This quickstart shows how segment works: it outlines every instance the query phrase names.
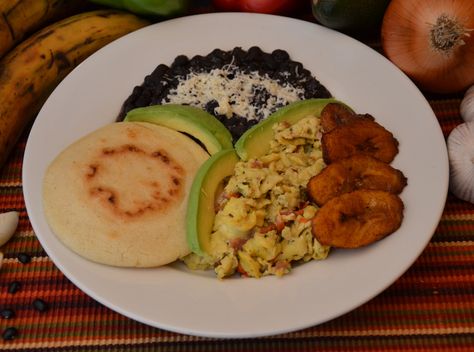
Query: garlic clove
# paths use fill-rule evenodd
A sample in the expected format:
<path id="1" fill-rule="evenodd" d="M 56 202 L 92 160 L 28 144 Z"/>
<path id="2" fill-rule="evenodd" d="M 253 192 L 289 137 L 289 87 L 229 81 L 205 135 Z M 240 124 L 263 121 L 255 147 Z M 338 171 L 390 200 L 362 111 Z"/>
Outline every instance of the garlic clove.
<path id="1" fill-rule="evenodd" d="M 461 102 L 460 107 L 460 112 L 461 116 L 465 122 L 474 121 L 474 86 L 473 84 L 466 92 Z"/>
<path id="2" fill-rule="evenodd" d="M 15 211 L 11 211 L 4 213 L 0 214 L 0 246 L 4 245 L 14 234 L 18 225 L 19 219 L 19 213 Z"/>
<path id="3" fill-rule="evenodd" d="M 469 202 L 474 203 L 474 121 L 470 121 L 459 125 L 453 129 L 448 137 L 447 143 L 450 167 L 450 190 L 456 197 Z"/>

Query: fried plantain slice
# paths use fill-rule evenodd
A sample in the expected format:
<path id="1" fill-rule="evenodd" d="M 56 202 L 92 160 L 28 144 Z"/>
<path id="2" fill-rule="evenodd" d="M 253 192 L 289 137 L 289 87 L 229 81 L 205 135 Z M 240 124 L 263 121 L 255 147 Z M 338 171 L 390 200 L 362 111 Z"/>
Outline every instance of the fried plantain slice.
<path id="1" fill-rule="evenodd" d="M 407 179 L 401 171 L 392 167 L 388 164 L 383 162 L 368 155 L 361 154 L 357 154 L 348 158 L 341 159 L 329 165 L 318 174 L 312 177 L 309 181 L 307 187 L 308 194 L 311 200 L 319 206 L 321 206 L 331 199 L 342 194 L 351 192 L 358 189 L 381 190 L 396 194 L 400 194 L 407 184 Z"/>
<path id="2" fill-rule="evenodd" d="M 358 248 L 368 245 L 385 237 L 394 232 L 400 227 L 403 217 L 404 206 L 402 200 L 398 196 L 388 192 L 383 191 L 363 190 L 359 190 L 330 199 L 323 207 L 321 207 L 318 211 L 312 221 L 312 232 L 315 237 L 321 244 L 339 248 Z"/>
<path id="3" fill-rule="evenodd" d="M 347 124 L 355 120 L 362 118 L 366 118 L 370 120 L 374 120 L 374 117 L 368 114 L 355 114 L 347 107 L 341 104 L 337 103 L 329 103 L 322 110 L 320 118 L 322 130 L 323 133 L 326 133 L 330 131 L 339 126 Z"/>
<path id="4" fill-rule="evenodd" d="M 323 134 L 321 141 L 322 145 L 323 157 L 326 164 L 329 164 L 338 160 L 349 157 L 356 154 L 363 154 L 372 156 L 386 163 L 390 163 L 398 153 L 398 142 L 392 134 L 382 126 L 376 122 L 368 119 L 357 119 L 346 124 L 338 126 L 329 132 Z"/>

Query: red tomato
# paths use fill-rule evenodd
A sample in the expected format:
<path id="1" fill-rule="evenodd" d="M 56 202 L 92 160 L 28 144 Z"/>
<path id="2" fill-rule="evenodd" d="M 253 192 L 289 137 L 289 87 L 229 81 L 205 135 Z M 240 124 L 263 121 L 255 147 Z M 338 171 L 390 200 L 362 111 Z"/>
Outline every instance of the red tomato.
<path id="1" fill-rule="evenodd" d="M 213 0 L 214 4 L 218 9 L 226 11 L 238 11 L 262 13 L 273 14 L 286 14 L 290 13 L 303 6 L 303 5 L 309 1 L 303 0 Z"/>

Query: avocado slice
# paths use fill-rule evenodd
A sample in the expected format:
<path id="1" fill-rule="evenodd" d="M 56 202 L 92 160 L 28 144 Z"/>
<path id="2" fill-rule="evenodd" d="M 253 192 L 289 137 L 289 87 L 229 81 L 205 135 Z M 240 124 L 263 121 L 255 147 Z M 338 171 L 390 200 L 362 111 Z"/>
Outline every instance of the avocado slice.
<path id="1" fill-rule="evenodd" d="M 191 251 L 199 255 L 210 253 L 210 236 L 212 232 L 215 214 L 215 203 L 217 192 L 221 189 L 224 179 L 233 174 L 235 166 L 239 159 L 234 149 L 224 149 L 210 157 L 199 169 L 195 177 L 190 191 L 186 217 L 186 221 L 187 241 Z"/>
<path id="2" fill-rule="evenodd" d="M 130 110 L 123 121 L 138 121 L 158 124 L 190 135 L 195 138 L 203 144 L 210 155 L 224 149 L 232 148 L 232 137 L 230 132 L 217 118 L 203 110 L 195 107 L 185 105 L 173 104 L 167 104 L 163 105 L 153 105 Z"/>
<path id="3" fill-rule="evenodd" d="M 294 102 L 286 106 L 281 108 L 245 132 L 238 140 L 235 145 L 236 151 L 240 158 L 245 161 L 250 159 L 259 157 L 263 155 L 269 150 L 270 142 L 273 137 L 273 125 L 278 122 L 286 121 L 293 124 L 306 117 L 311 116 L 319 116 L 324 107 L 330 103 L 339 103 L 345 105 L 341 102 L 331 98 L 326 99 L 310 99 Z"/>

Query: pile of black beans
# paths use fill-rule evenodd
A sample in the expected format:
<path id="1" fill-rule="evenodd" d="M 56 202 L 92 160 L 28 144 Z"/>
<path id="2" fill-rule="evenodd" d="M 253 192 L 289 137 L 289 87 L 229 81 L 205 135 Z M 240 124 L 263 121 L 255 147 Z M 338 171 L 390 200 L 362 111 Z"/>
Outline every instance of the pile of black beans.
<path id="1" fill-rule="evenodd" d="M 123 120 L 128 111 L 137 107 L 162 104 L 171 91 L 177 87 L 180 81 L 186 78 L 188 74 L 206 72 L 229 65 L 236 67 L 243 73 L 258 72 L 262 77 L 266 75 L 283 86 L 290 84 L 294 87 L 300 89 L 305 93 L 299 99 L 320 98 L 328 98 L 332 95 L 319 81 L 314 78 L 309 70 L 305 69 L 301 63 L 291 60 L 289 55 L 285 50 L 277 49 L 270 53 L 263 52 L 259 47 L 253 46 L 246 51 L 239 46 L 227 52 L 217 48 L 205 56 L 197 55 L 191 58 L 184 55 L 177 56 L 170 66 L 163 64 L 158 65 L 153 72 L 145 77 L 144 81 L 140 86 L 136 86 L 131 94 L 123 104 L 117 121 Z M 217 101 L 202 102 L 207 111 L 215 116 L 229 129 L 235 140 L 245 131 L 260 120 L 262 116 L 248 119 L 234 114 L 231 118 L 214 113 L 214 109 L 217 105 Z M 255 96 L 252 102 L 254 106 L 264 106 L 268 98 L 268 92 L 260 90 L 255 92 Z"/>

